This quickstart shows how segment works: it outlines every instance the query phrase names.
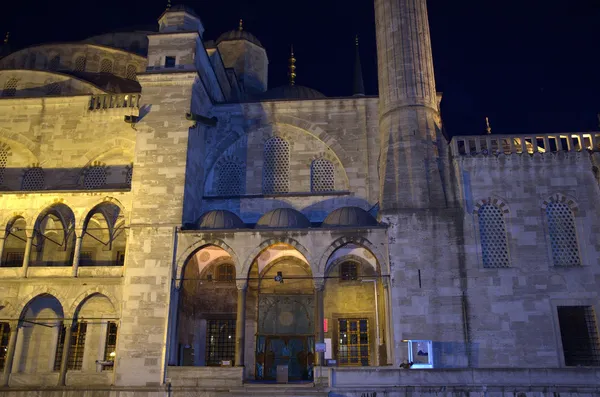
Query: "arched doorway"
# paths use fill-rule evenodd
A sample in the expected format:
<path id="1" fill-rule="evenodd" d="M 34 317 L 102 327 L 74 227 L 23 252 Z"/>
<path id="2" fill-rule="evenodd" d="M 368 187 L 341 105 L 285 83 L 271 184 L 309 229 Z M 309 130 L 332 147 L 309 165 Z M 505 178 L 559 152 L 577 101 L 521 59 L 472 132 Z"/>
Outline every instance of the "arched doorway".
<path id="1" fill-rule="evenodd" d="M 278 368 L 288 368 L 288 377 L 290 381 L 312 380 L 315 355 L 315 315 L 314 284 L 311 269 L 305 257 L 293 247 L 285 244 L 275 244 L 262 251 L 255 260 L 250 269 L 247 297 L 248 307 L 246 315 L 251 328 L 254 328 L 256 336 L 254 343 L 255 370 L 254 375 L 257 380 L 276 380 Z"/>
<path id="2" fill-rule="evenodd" d="M 102 203 L 92 209 L 85 219 L 79 261 L 79 266 L 123 266 L 124 262 L 127 237 L 124 214 L 117 205 L 110 203 Z"/>

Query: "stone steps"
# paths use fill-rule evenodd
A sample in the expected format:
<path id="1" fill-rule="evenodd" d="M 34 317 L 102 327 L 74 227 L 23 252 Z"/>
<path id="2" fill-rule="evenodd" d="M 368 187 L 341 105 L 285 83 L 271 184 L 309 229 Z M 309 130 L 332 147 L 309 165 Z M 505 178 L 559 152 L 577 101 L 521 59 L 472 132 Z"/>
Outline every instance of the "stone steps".
<path id="1" fill-rule="evenodd" d="M 315 387 L 311 382 L 306 384 L 247 384 L 241 387 L 230 389 L 230 396 L 243 397 L 250 396 L 273 397 L 327 397 L 329 393 L 321 388 Z"/>

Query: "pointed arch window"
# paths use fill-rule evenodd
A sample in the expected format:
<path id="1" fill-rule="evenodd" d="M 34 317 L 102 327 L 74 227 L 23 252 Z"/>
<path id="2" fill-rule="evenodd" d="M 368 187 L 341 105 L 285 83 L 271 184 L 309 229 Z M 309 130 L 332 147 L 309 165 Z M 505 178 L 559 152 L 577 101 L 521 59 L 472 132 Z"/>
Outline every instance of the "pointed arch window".
<path id="1" fill-rule="evenodd" d="M 546 206 L 546 211 L 553 262 L 555 266 L 580 266 L 581 262 L 577 239 L 574 214 L 572 210 L 567 204 L 559 202 L 551 202 Z"/>
<path id="2" fill-rule="evenodd" d="M 507 238 L 506 225 L 503 211 L 497 206 L 490 204 L 484 204 L 478 209 L 479 227 L 483 262 L 484 268 L 505 268 L 510 266 Z"/>
<path id="3" fill-rule="evenodd" d="M 11 78 L 6 81 L 2 92 L 2 96 L 5 97 L 14 97 L 16 94 L 18 82 L 18 80 L 14 78 Z"/>
<path id="4" fill-rule="evenodd" d="M 86 57 L 84 56 L 80 56 L 76 58 L 75 63 L 74 70 L 80 72 L 81 72 L 85 71 L 86 67 Z"/>
<path id="5" fill-rule="evenodd" d="M 275 137 L 266 142 L 264 150 L 263 190 L 264 194 L 289 193 L 290 155 L 290 146 L 287 141 L 279 137 Z"/>
<path id="6" fill-rule="evenodd" d="M 245 181 L 243 167 L 236 162 L 232 161 L 228 161 L 222 164 L 221 164 L 218 170 L 217 187 L 217 194 L 221 196 L 235 196 L 240 195 L 243 193 Z"/>
<path id="7" fill-rule="evenodd" d="M 24 191 L 35 191 L 44 189 L 45 179 L 44 170 L 40 167 L 34 167 L 27 170 L 23 176 L 21 190 Z"/>
<path id="8" fill-rule="evenodd" d="M 113 63 L 112 61 L 108 59 L 103 59 L 100 66 L 100 72 L 103 73 L 112 73 L 113 71 Z"/>
<path id="9" fill-rule="evenodd" d="M 128 65 L 126 71 L 126 78 L 130 80 L 136 80 L 137 72 L 135 65 Z"/>
<path id="10" fill-rule="evenodd" d="M 330 192 L 335 190 L 335 169 L 333 163 L 325 159 L 317 159 L 312 162 L 311 169 L 311 192 Z"/>

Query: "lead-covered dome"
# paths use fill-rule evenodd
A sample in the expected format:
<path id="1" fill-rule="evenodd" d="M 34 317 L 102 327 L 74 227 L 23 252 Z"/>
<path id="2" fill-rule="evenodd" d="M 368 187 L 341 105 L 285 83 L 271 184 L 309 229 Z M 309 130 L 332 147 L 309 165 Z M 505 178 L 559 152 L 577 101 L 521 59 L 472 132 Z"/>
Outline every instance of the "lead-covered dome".
<path id="1" fill-rule="evenodd" d="M 298 100 L 302 100 L 323 99 L 327 97 L 320 92 L 311 88 L 305 86 L 295 85 L 293 86 L 287 85 L 271 89 L 260 95 L 259 99 L 264 100 L 274 100 L 281 99 Z"/>
<path id="2" fill-rule="evenodd" d="M 354 227 L 359 226 L 364 227 L 377 226 L 378 224 L 377 220 L 370 214 L 366 211 L 358 207 L 352 207 L 345 207 L 339 208 L 330 213 L 322 224 L 325 227 Z"/>
<path id="3" fill-rule="evenodd" d="M 262 229 L 267 228 L 287 228 L 291 229 L 304 228 L 309 228 L 311 224 L 307 217 L 295 209 L 287 208 L 280 208 L 271 211 L 262 216 L 256 224 L 256 228 Z"/>
<path id="4" fill-rule="evenodd" d="M 251 33 L 245 30 L 241 30 L 233 30 L 226 32 L 219 36 L 216 42 L 217 46 L 220 42 L 226 41 L 245 40 L 258 46 L 264 48 L 260 41 Z"/>
<path id="5" fill-rule="evenodd" d="M 215 210 L 204 213 L 199 219 L 196 223 L 197 229 L 238 229 L 245 228 L 245 224 L 237 215 L 232 212 L 225 210 Z"/>

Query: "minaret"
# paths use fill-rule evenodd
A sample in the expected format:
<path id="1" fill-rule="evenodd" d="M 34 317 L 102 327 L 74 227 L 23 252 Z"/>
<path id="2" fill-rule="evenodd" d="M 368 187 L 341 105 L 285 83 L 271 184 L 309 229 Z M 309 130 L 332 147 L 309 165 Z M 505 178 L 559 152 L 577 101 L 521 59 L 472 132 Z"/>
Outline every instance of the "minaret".
<path id="1" fill-rule="evenodd" d="M 445 145 L 442 136 L 433 65 L 426 0 L 375 0 L 375 9 L 378 61 L 379 95 L 380 106 L 379 121 L 381 143 L 380 160 L 380 205 L 382 210 L 406 209 L 443 208 L 446 204 L 443 182 L 444 171 L 440 145 Z"/>
<path id="2" fill-rule="evenodd" d="M 355 42 L 356 46 L 356 50 L 354 70 L 353 91 L 353 96 L 364 96 L 365 94 L 364 82 L 363 78 L 361 62 L 360 57 L 358 36 L 356 36 Z"/>

